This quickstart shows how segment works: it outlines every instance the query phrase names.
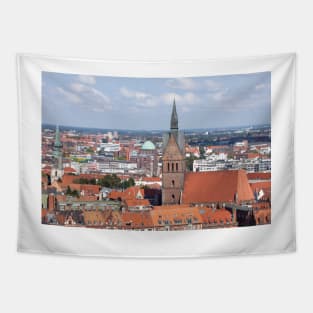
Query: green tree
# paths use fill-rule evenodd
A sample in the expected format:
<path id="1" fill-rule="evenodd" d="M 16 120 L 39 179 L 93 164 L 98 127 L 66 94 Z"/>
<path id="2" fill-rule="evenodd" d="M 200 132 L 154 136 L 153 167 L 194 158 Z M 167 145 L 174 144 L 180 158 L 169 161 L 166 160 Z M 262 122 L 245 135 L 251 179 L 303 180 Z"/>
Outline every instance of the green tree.
<path id="1" fill-rule="evenodd" d="M 93 154 L 94 152 L 94 150 L 90 147 L 88 147 L 85 151 L 88 153 Z"/>
<path id="2" fill-rule="evenodd" d="M 99 180 L 98 184 L 100 184 L 102 186 L 109 188 L 120 188 L 121 186 L 121 179 L 115 174 L 111 174 L 113 175 L 107 175 L 103 177 L 103 178 Z"/>
<path id="3" fill-rule="evenodd" d="M 192 155 L 192 156 L 186 158 L 186 167 L 188 171 L 193 171 L 193 164 L 194 160 L 198 159 L 198 158 Z"/>
<path id="4" fill-rule="evenodd" d="M 67 186 L 67 189 L 65 194 L 70 196 L 77 197 L 77 199 L 80 195 L 78 191 L 76 190 L 71 190 L 70 186 Z"/>
<path id="5" fill-rule="evenodd" d="M 72 194 L 72 190 L 71 190 L 70 186 L 67 186 L 66 195 L 71 195 Z"/>
<path id="6" fill-rule="evenodd" d="M 199 147 L 200 155 L 200 159 L 204 159 L 205 157 L 205 150 L 203 146 L 201 146 Z"/>
<path id="7" fill-rule="evenodd" d="M 131 176 L 128 180 L 129 184 L 129 186 L 135 186 L 135 181 Z"/>

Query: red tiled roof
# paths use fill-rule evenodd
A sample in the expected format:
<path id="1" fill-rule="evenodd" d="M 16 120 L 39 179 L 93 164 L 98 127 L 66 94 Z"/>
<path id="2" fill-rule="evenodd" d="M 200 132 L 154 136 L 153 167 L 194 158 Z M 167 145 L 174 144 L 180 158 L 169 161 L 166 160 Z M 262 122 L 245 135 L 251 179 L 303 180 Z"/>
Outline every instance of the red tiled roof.
<path id="1" fill-rule="evenodd" d="M 122 199 L 122 200 L 131 199 L 136 199 L 136 198 L 139 192 L 141 195 L 143 199 L 144 197 L 144 189 L 141 188 L 137 186 L 133 186 L 128 188 L 123 192 Z"/>
<path id="2" fill-rule="evenodd" d="M 235 171 L 226 171 L 204 172 L 186 172 L 185 177 L 184 188 L 182 200 L 183 203 L 199 203 L 222 202 L 230 202 L 234 201 L 236 192 L 238 195 L 238 201 L 248 201 L 254 199 L 253 193 L 248 182 L 247 176 L 245 170 L 237 170 Z"/>
<path id="3" fill-rule="evenodd" d="M 169 225 L 175 225 L 188 224 L 187 219 L 191 218 L 193 223 L 202 223 L 203 221 L 201 216 L 197 207 L 193 207 L 181 205 L 167 205 L 163 206 L 155 207 L 155 210 L 150 211 L 154 226 L 159 226 L 164 225 L 165 222 L 168 221 Z"/>
<path id="4" fill-rule="evenodd" d="M 48 210 L 43 208 L 41 210 L 41 214 L 42 218 L 45 218 L 48 212 Z"/>
<path id="5" fill-rule="evenodd" d="M 210 223 L 208 224 L 217 223 L 219 224 L 224 223 L 230 223 L 232 220 L 232 216 L 230 212 L 224 208 L 220 209 L 214 209 L 205 207 L 203 208 L 199 208 L 199 211 L 202 217 L 204 223 Z"/>
<path id="6" fill-rule="evenodd" d="M 69 167 L 65 167 L 64 169 L 64 173 L 76 173 L 76 170 L 73 168 Z"/>
<path id="7" fill-rule="evenodd" d="M 66 186 L 73 183 L 74 181 L 74 180 L 78 179 L 78 176 L 74 175 L 64 174 L 62 178 L 62 186 Z"/>
<path id="8" fill-rule="evenodd" d="M 113 190 L 108 194 L 108 198 L 114 200 L 122 199 L 123 193 L 124 192 Z"/>
<path id="9" fill-rule="evenodd" d="M 100 187 L 99 185 L 83 184 L 69 184 L 70 189 L 72 190 L 83 191 L 88 193 L 92 193 L 96 194 L 99 193 L 100 189 Z"/>
<path id="10" fill-rule="evenodd" d="M 127 207 L 146 206 L 144 207 L 146 207 L 151 205 L 148 199 L 129 199 L 125 200 L 125 203 Z"/>
<path id="11" fill-rule="evenodd" d="M 257 226 L 259 224 L 264 224 L 270 223 L 271 219 L 271 209 L 269 208 L 262 208 L 260 209 L 254 210 L 254 215 L 256 222 Z"/>
<path id="12" fill-rule="evenodd" d="M 264 194 L 265 195 L 261 198 L 264 199 L 270 199 L 271 197 L 271 181 L 264 181 L 260 182 L 250 183 L 251 188 L 253 192 L 260 192 L 258 191 L 263 190 Z"/>
<path id="13" fill-rule="evenodd" d="M 75 190 L 80 191 L 81 189 L 81 185 L 79 184 L 72 183 L 68 185 L 72 191 Z"/>
<path id="14" fill-rule="evenodd" d="M 262 189 L 263 191 L 269 189 L 270 191 L 271 187 L 271 182 L 269 181 L 265 181 L 261 182 L 256 182 L 250 183 L 250 185 L 253 191 Z"/>
<path id="15" fill-rule="evenodd" d="M 254 153 L 250 152 L 246 154 L 247 158 L 250 159 L 254 159 L 259 157 L 260 156 L 259 153 Z"/>
<path id="16" fill-rule="evenodd" d="M 140 228 L 145 227 L 145 228 L 149 227 L 153 227 L 153 223 L 150 212 L 146 212 L 124 212 L 120 214 L 120 218 L 122 223 L 122 226 L 128 228 Z"/>
<path id="17" fill-rule="evenodd" d="M 248 180 L 270 180 L 271 178 L 271 173 L 269 172 L 264 173 L 262 172 L 255 172 L 253 173 L 247 173 Z"/>

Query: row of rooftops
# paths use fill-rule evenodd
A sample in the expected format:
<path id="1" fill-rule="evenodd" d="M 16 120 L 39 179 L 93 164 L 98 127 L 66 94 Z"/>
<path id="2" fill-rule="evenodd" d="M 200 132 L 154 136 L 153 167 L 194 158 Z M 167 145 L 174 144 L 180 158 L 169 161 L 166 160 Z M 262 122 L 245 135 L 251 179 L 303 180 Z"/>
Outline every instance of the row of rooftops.
<path id="1" fill-rule="evenodd" d="M 224 208 L 216 210 L 209 208 L 204 208 L 184 206 L 177 207 L 160 207 L 150 211 L 136 212 L 129 212 L 131 211 L 122 212 L 110 210 L 104 211 L 94 211 L 84 210 L 80 213 L 73 211 L 68 212 L 64 211 L 60 211 L 55 213 L 57 224 L 64 224 L 69 217 L 73 220 L 73 224 L 79 224 L 91 227 L 91 226 L 106 227 L 110 226 L 119 228 L 120 229 L 155 229 L 159 228 L 184 227 L 192 225 L 198 225 L 202 228 L 204 225 L 217 226 L 236 226 L 236 223 L 232 219 L 232 214 Z M 43 210 L 42 217 L 46 218 L 47 214 L 51 214 L 47 210 Z"/>
<path id="2" fill-rule="evenodd" d="M 253 201 L 256 199 L 256 194 L 262 190 L 263 199 L 271 199 L 271 177 L 270 173 L 247 173 L 243 170 L 236 170 L 234 171 L 198 172 L 189 172 L 185 173 L 184 186 L 181 198 L 181 203 L 186 204 L 232 202 L 237 202 L 239 203 Z M 82 201 L 95 201 L 101 189 L 100 185 L 84 184 L 78 184 L 72 183 L 73 179 L 73 175 L 64 175 L 62 183 L 54 183 L 58 191 L 64 190 L 68 187 L 72 190 L 76 190 L 81 192 Z M 149 191 L 144 189 L 139 186 L 132 186 L 123 191 L 119 190 L 111 190 L 107 195 L 108 199 L 123 201 L 128 200 L 133 200 L 133 202 L 129 202 L 129 206 L 136 206 L 135 200 L 145 199 L 145 193 Z M 148 203 L 138 203 L 138 205 L 148 206 Z"/>

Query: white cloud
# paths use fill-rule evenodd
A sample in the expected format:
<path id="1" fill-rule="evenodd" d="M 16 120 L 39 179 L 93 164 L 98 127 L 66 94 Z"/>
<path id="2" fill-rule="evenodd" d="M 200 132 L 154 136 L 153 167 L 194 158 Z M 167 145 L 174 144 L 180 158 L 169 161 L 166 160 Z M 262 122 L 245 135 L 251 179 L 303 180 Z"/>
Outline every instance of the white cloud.
<path id="1" fill-rule="evenodd" d="M 218 102 L 226 100 L 228 97 L 229 99 L 228 90 L 229 89 L 221 89 L 223 90 L 219 90 L 209 95 L 213 98 L 211 99 L 213 99 Z"/>
<path id="2" fill-rule="evenodd" d="M 134 98 L 138 100 L 140 100 L 149 98 L 153 97 L 149 94 L 137 91 L 135 91 L 128 89 L 124 87 L 123 87 L 121 88 L 120 89 L 120 93 L 125 97 L 130 98 Z"/>
<path id="3" fill-rule="evenodd" d="M 74 91 L 75 92 L 80 93 L 84 91 L 85 90 L 87 89 L 85 88 L 89 88 L 91 87 L 78 83 L 73 83 L 70 85 L 70 89 Z"/>
<path id="4" fill-rule="evenodd" d="M 174 97 L 176 102 L 180 107 L 181 107 L 183 112 L 186 112 L 191 110 L 193 106 L 197 105 L 201 103 L 201 99 L 198 96 L 191 92 L 188 92 L 183 94 L 171 93 L 167 93 L 160 96 L 160 101 L 168 105 L 172 105 L 173 103 Z"/>
<path id="5" fill-rule="evenodd" d="M 75 94 L 64 89 L 60 87 L 57 87 L 56 89 L 59 94 L 65 97 L 67 101 L 74 103 L 81 103 L 82 101 L 80 97 Z"/>
<path id="6" fill-rule="evenodd" d="M 57 88 L 59 94 L 65 97 L 70 103 L 77 104 L 92 111 L 99 112 L 107 111 L 112 109 L 111 99 L 103 93 L 97 89 L 89 85 L 86 85 L 76 82 L 69 85 L 68 90 L 58 87 Z"/>
<path id="7" fill-rule="evenodd" d="M 153 95 L 145 93 L 144 92 L 131 90 L 127 88 L 123 87 L 121 87 L 120 90 L 121 95 L 128 99 L 133 100 L 135 105 L 137 106 L 144 107 L 150 107 L 148 108 L 155 107 L 158 103 L 158 98 L 153 96 Z"/>
<path id="8" fill-rule="evenodd" d="M 86 75 L 79 75 L 78 77 L 78 81 L 85 84 L 91 85 L 95 85 L 96 83 L 96 78 L 92 76 Z"/>
<path id="9" fill-rule="evenodd" d="M 193 93 L 189 92 L 187 93 L 182 94 L 172 93 L 168 93 L 161 95 L 161 99 L 167 104 L 172 104 L 175 97 L 176 102 L 180 104 L 193 104 L 198 102 L 199 100 L 199 98 Z"/>
<path id="10" fill-rule="evenodd" d="M 208 91 L 217 91 L 221 89 L 223 87 L 220 84 L 213 80 L 205 80 L 203 84 L 205 89 L 208 89 Z"/>
<path id="11" fill-rule="evenodd" d="M 176 79 L 171 79 L 166 82 L 166 84 L 167 86 L 175 89 L 188 90 L 195 90 L 199 88 L 198 84 L 192 79 L 190 78 L 174 78 Z"/>

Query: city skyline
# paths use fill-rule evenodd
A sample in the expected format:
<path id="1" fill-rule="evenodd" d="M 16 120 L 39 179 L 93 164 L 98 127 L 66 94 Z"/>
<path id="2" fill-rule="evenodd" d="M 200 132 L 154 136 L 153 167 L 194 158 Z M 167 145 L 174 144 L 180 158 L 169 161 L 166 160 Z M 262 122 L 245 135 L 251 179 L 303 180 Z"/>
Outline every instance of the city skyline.
<path id="1" fill-rule="evenodd" d="M 202 129 L 240 127 L 267 124 L 271 123 L 271 76 L 269 72 L 208 77 L 174 78 L 132 78 L 93 76 L 57 73 L 42 72 L 42 99 L 43 107 L 42 114 L 43 124 L 58 125 L 70 127 L 128 130 L 166 130 L 169 122 L 168 118 L 173 98 L 176 100 L 181 129 Z"/>
<path id="2" fill-rule="evenodd" d="M 77 134 L 73 132 L 62 132 L 57 125 L 54 131 L 42 131 L 42 173 L 41 177 L 42 195 L 42 224 L 61 225 L 67 227 L 79 227 L 144 231 L 169 231 L 243 227 L 270 224 L 271 220 L 271 152 L 270 127 L 256 128 L 247 132 L 240 132 L 236 130 L 199 137 L 198 133 L 191 133 L 188 137 L 180 130 L 176 104 L 174 99 L 172 106 L 168 130 L 150 140 L 143 135 L 136 136 L 114 132 L 102 133 L 94 132 Z"/>

